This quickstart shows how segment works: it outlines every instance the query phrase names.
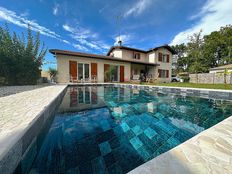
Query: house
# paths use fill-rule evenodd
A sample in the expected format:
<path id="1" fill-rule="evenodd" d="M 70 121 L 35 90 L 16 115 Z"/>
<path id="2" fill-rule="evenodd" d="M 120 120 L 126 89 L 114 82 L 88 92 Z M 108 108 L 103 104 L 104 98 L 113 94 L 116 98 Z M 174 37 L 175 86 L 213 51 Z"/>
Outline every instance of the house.
<path id="1" fill-rule="evenodd" d="M 209 73 L 221 73 L 225 71 L 226 68 L 228 71 L 228 72 L 232 72 L 232 64 L 227 64 L 229 65 L 225 65 L 213 68 L 210 69 Z"/>
<path id="2" fill-rule="evenodd" d="M 161 82 L 171 82 L 172 57 L 175 52 L 167 45 L 163 45 L 165 46 L 156 47 L 147 51 L 129 47 L 123 46 L 115 46 L 111 47 L 106 55 L 91 54 L 85 53 L 54 49 L 48 50 L 56 56 L 57 62 L 58 77 L 57 79 L 58 83 L 81 82 L 89 82 L 94 79 L 98 82 L 125 82 L 129 81 L 135 77 L 144 78 L 142 79 L 151 78 L 157 80 Z"/>

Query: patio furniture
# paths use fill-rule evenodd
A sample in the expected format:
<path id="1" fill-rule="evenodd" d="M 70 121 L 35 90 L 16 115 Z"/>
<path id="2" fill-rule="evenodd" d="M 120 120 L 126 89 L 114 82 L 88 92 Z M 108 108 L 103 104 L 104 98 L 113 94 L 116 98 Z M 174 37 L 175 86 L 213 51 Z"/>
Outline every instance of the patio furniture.
<path id="1" fill-rule="evenodd" d="M 97 83 L 97 76 L 96 75 L 92 75 L 91 78 L 91 83 Z"/>
<path id="2" fill-rule="evenodd" d="M 133 83 L 137 83 L 135 82 L 140 83 L 141 82 L 140 77 L 140 75 L 133 75 L 131 80 Z"/>
<path id="3" fill-rule="evenodd" d="M 70 82 L 75 83 L 79 82 L 78 81 L 76 76 L 70 76 Z"/>

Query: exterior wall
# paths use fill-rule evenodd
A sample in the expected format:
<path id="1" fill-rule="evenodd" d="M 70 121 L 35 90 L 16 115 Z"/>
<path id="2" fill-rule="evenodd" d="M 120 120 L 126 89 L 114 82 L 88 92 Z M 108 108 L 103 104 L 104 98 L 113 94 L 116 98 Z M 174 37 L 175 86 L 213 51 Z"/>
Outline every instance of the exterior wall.
<path id="1" fill-rule="evenodd" d="M 115 57 L 119 58 L 123 58 L 122 55 L 122 50 L 118 49 L 114 49 L 112 52 L 114 56 Z"/>
<path id="2" fill-rule="evenodd" d="M 220 69 L 222 70 L 210 70 L 209 74 L 210 73 L 220 73 L 224 72 L 224 69 Z M 232 69 L 228 69 L 228 72 L 232 72 Z"/>
<path id="3" fill-rule="evenodd" d="M 152 53 L 148 53 L 148 59 L 149 63 L 155 63 L 156 59 L 155 58 L 156 55 L 155 52 L 150 52 Z"/>
<path id="4" fill-rule="evenodd" d="M 204 73 L 200 74 L 191 74 L 189 75 L 190 79 L 190 83 L 197 83 L 214 84 L 223 84 L 224 82 L 224 76 L 223 74 L 209 73 Z M 228 84 L 232 84 L 232 75 L 226 75 L 226 83 Z"/>
<path id="5" fill-rule="evenodd" d="M 133 54 L 136 53 L 138 53 L 133 51 L 128 50 L 124 50 L 123 48 L 122 53 L 122 58 L 128 60 L 135 60 L 133 58 Z M 137 52 L 140 53 L 140 61 L 143 62 L 147 62 L 146 55 L 147 54 L 143 53 Z"/>
<path id="6" fill-rule="evenodd" d="M 171 82 L 172 66 L 172 54 L 169 50 L 162 48 L 161 48 L 156 51 L 155 52 L 155 63 L 158 63 L 159 65 L 158 67 L 157 65 L 156 71 L 157 76 L 158 74 L 158 69 L 169 70 L 169 77 L 167 78 L 158 78 L 159 82 Z M 158 53 L 160 52 L 164 54 L 169 54 L 170 58 L 169 56 L 169 63 L 163 62 L 158 61 Z"/>
<path id="7" fill-rule="evenodd" d="M 60 55 L 58 55 L 56 56 L 57 60 L 58 80 L 57 78 L 58 83 L 68 83 L 69 81 L 69 61 L 77 61 L 77 63 L 85 63 L 89 64 L 93 63 L 97 63 L 97 78 L 98 82 L 104 82 L 104 64 L 116 65 L 120 66 L 120 65 L 124 66 L 124 79 L 125 81 L 129 81 L 130 80 L 131 64 L 126 62 L 122 62 L 106 60 L 101 59 L 87 58 L 72 56 Z M 90 69 L 90 75 L 91 73 L 91 67 Z"/>

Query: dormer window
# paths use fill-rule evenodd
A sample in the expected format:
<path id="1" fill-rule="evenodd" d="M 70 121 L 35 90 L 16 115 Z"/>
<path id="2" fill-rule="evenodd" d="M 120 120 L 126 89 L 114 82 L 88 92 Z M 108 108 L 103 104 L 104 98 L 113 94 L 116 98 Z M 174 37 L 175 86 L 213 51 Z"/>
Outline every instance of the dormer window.
<path id="1" fill-rule="evenodd" d="M 135 59 L 139 60 L 140 58 L 140 53 L 134 53 L 133 55 L 133 59 Z"/>

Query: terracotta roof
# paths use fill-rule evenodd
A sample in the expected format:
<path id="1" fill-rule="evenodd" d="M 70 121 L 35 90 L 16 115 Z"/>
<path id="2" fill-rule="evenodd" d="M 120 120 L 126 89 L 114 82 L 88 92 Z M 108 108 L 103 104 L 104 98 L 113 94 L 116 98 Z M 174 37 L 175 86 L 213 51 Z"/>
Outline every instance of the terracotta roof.
<path id="1" fill-rule="evenodd" d="M 147 51 L 135 48 L 128 47 L 124 46 L 112 46 L 109 50 L 107 54 L 107 56 L 109 56 L 111 52 L 115 49 L 122 49 L 134 51 L 143 53 L 147 53 L 158 50 L 160 48 L 165 48 L 169 50 L 172 54 L 175 54 L 175 51 L 168 45 L 165 45 L 157 47 L 147 50 Z"/>
<path id="2" fill-rule="evenodd" d="M 138 64 L 151 65 L 158 65 L 160 64 L 146 62 L 134 60 L 128 60 L 120 58 L 108 56 L 95 54 L 84 53 L 80 52 L 76 52 L 64 50 L 54 49 L 50 49 L 49 52 L 55 55 L 63 55 L 76 56 L 88 58 L 92 58 L 108 60 L 114 61 L 127 62 Z"/>
<path id="3" fill-rule="evenodd" d="M 224 65 L 212 68 L 209 70 L 219 70 L 228 69 L 232 69 L 232 64 L 226 64 L 228 65 Z"/>

